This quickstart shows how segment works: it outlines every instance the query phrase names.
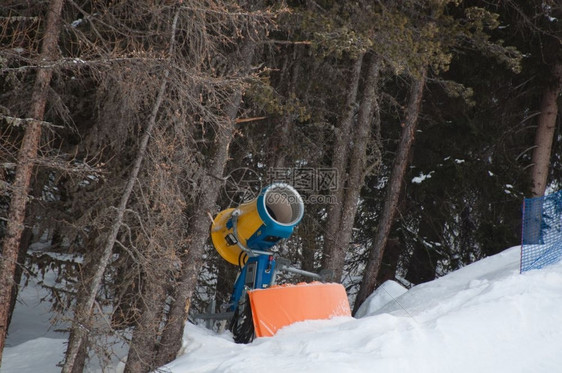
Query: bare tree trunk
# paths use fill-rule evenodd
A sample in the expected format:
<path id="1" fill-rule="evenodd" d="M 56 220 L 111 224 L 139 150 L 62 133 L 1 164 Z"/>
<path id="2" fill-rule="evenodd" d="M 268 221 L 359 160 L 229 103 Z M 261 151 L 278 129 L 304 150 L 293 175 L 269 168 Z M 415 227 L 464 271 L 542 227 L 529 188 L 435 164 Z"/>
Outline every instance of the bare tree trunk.
<path id="1" fill-rule="evenodd" d="M 396 212 L 404 177 L 408 163 L 409 153 L 415 138 L 415 133 L 423 95 L 423 91 L 426 79 L 427 68 L 424 68 L 420 78 L 416 79 L 410 90 L 406 121 L 403 128 L 397 154 L 394 163 L 389 183 L 386 194 L 383 210 L 375 239 L 364 273 L 362 282 L 354 304 L 354 314 L 367 297 L 375 290 L 377 275 L 379 271 L 384 251 Z"/>
<path id="2" fill-rule="evenodd" d="M 210 222 L 209 217 L 214 212 L 216 203 L 222 182 L 222 177 L 229 155 L 229 147 L 235 132 L 235 121 L 242 99 L 242 91 L 234 93 L 225 111 L 226 120 L 218 129 L 215 140 L 216 149 L 211 166 L 201 186 L 202 193 L 198 205 L 198 209 L 189 228 L 191 237 L 188 251 L 182 255 L 182 266 L 173 302 L 168 313 L 167 323 L 163 331 L 156 361 L 157 366 L 163 365 L 173 360 L 177 355 L 181 347 L 184 329 L 190 307 L 190 303 L 196 284 L 203 257 L 204 247 L 209 237 Z M 239 60 L 242 71 L 249 71 L 254 53 L 254 42 L 247 39 L 241 47 Z"/>
<path id="3" fill-rule="evenodd" d="M 549 172 L 552 145 L 556 126 L 556 122 L 558 111 L 558 105 L 557 101 L 562 89 L 562 63 L 558 61 L 553 67 L 552 76 L 552 82 L 545 90 L 541 104 L 540 113 L 538 120 L 538 125 L 535 137 L 535 146 L 532 157 L 532 193 L 533 197 L 543 196 L 547 185 L 547 180 Z"/>
<path id="4" fill-rule="evenodd" d="M 18 157 L 17 166 L 8 216 L 8 221 L 2 249 L 2 257 L 0 263 L 0 364 L 8 326 L 10 299 L 14 282 L 14 277 L 20 242 L 24 226 L 26 204 L 34 162 L 37 157 L 41 136 L 41 121 L 43 120 L 52 73 L 52 67 L 45 66 L 38 69 L 31 101 L 31 108 L 29 117 L 36 120 L 28 122 Z M 49 5 L 45 30 L 40 55 L 41 62 L 47 64 L 55 59 L 58 52 L 57 43 L 58 45 L 60 17 L 64 0 L 52 0 Z"/>
<path id="5" fill-rule="evenodd" d="M 23 273 L 23 266 L 16 266 L 13 283 L 12 292 L 10 298 L 10 303 L 8 315 L 8 319 L 6 325 L 10 325 L 13 314 L 13 311 L 16 305 L 17 301 L 18 290 L 18 286 L 14 286 L 20 283 Z M 24 263 L 27 251 L 27 249 L 31 243 L 32 235 L 31 229 L 27 226 L 22 233 L 19 246 L 17 261 L 17 263 Z M 31 216 L 29 209 L 27 209 L 27 214 Z"/>
<path id="6" fill-rule="evenodd" d="M 169 72 L 165 70 L 164 77 L 157 95 L 145 132 L 142 137 L 132 170 L 116 210 L 116 215 L 114 219 L 93 276 L 87 287 L 81 287 L 79 291 L 84 292 L 85 297 L 79 297 L 82 301 L 76 304 L 74 315 L 74 319 L 71 327 L 68 347 L 66 352 L 65 361 L 62 371 L 64 373 L 71 373 L 75 364 L 77 355 L 83 346 L 83 342 L 88 332 L 88 327 L 91 321 L 92 314 L 96 296 L 100 288 L 103 278 L 104 273 L 109 263 L 117 237 L 123 221 L 125 211 L 143 162 L 150 137 L 153 129 L 156 123 L 157 114 L 162 103 L 166 88 Z M 174 17 L 172 25 L 172 32 L 170 46 L 170 55 L 173 54 L 175 39 L 175 32 L 179 11 L 178 9 Z"/>
<path id="7" fill-rule="evenodd" d="M 345 114 L 336 131 L 335 142 L 333 149 L 332 168 L 336 172 L 338 180 L 337 188 L 333 196 L 335 197 L 333 203 L 328 204 L 326 228 L 324 236 L 324 245 L 322 261 L 322 268 L 329 269 L 335 271 L 340 268 L 339 276 L 335 276 L 335 280 L 339 281 L 341 277 L 341 268 L 343 265 L 345 252 L 337 248 L 337 240 L 344 202 L 344 195 L 346 180 L 349 149 L 351 142 L 353 133 L 351 129 L 357 101 L 357 96 L 364 54 L 360 54 L 356 60 L 351 71 L 350 78 L 350 85 L 348 89 L 345 106 L 346 110 Z"/>
<path id="8" fill-rule="evenodd" d="M 141 315 L 136 323 L 129 349 L 126 365 L 124 371 L 126 373 L 133 373 L 148 372 L 156 368 L 154 361 L 156 356 L 157 346 L 157 337 L 162 316 L 163 306 L 165 304 L 166 294 L 165 290 L 161 283 L 154 281 L 147 281 L 146 287 L 142 295 L 142 304 Z"/>

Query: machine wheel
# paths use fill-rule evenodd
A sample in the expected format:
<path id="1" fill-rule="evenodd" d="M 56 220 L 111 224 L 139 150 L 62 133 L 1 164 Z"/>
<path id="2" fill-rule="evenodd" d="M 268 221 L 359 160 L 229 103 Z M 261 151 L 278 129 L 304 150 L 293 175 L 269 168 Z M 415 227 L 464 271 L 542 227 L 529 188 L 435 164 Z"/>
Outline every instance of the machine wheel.
<path id="1" fill-rule="evenodd" d="M 230 328 L 232 332 L 236 343 L 249 343 L 253 341 L 254 337 L 254 327 L 250 303 L 247 293 L 242 299 L 239 304 L 231 321 Z"/>

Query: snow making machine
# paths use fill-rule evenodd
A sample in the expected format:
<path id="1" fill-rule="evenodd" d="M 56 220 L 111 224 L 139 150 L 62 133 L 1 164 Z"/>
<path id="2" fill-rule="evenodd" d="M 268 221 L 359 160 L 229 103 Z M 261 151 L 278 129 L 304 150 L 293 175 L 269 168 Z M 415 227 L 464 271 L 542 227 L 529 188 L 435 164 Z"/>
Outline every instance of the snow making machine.
<path id="1" fill-rule="evenodd" d="M 223 259 L 240 268 L 226 311 L 221 316 L 230 318 L 229 326 L 237 343 L 248 343 L 256 337 L 272 336 L 280 328 L 299 321 L 330 318 L 336 316 L 351 316 L 350 308 L 344 287 L 338 283 L 330 283 L 328 272 L 313 273 L 293 267 L 288 260 L 274 255 L 271 249 L 283 239 L 288 239 L 304 215 L 304 203 L 298 192 L 286 183 L 274 183 L 264 188 L 254 200 L 242 204 L 235 208 L 230 208 L 222 211 L 215 217 L 211 229 L 211 237 L 214 246 Z M 291 272 L 309 277 L 313 281 L 308 283 L 276 285 L 276 276 L 279 271 Z M 220 319 L 221 314 L 210 313 L 199 318 Z"/>

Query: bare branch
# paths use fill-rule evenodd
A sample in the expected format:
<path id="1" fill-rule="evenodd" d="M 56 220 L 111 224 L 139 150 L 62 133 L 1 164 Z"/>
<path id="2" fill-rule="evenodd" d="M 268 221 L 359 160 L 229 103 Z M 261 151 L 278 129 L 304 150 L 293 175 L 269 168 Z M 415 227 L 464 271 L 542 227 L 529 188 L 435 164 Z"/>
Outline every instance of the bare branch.
<path id="1" fill-rule="evenodd" d="M 46 121 L 34 119 L 35 118 L 21 118 L 9 116 L 2 114 L 0 114 L 0 119 L 4 119 L 8 125 L 15 126 L 15 127 L 29 125 L 27 124 L 34 123 L 38 123 L 45 127 L 56 128 L 61 129 L 65 127 L 57 125 Z"/>

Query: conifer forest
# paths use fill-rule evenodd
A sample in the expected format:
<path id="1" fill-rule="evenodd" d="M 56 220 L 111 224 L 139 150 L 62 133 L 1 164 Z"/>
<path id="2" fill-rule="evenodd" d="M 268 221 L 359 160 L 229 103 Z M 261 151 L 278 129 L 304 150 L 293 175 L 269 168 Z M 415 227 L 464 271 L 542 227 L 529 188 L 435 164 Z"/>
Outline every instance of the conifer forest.
<path id="1" fill-rule="evenodd" d="M 292 237 L 273 249 L 305 271 L 330 270 L 334 279 L 344 285 L 354 310 L 385 280 L 395 279 L 407 287 L 428 281 L 521 242 L 521 201 L 559 189 L 562 178 L 561 94 L 562 90 L 562 4 L 557 0 L 370 0 L 344 1 L 322 0 L 2 0 L 0 4 L 0 357 L 19 289 L 26 285 L 23 279 L 56 273 L 55 285 L 46 285 L 55 323 L 62 323 L 69 337 L 62 372 L 82 372 L 89 355 L 108 360 L 116 343 L 128 346 L 126 372 L 148 372 L 173 360 L 181 347 L 184 325 L 211 306 L 227 303 L 238 268 L 222 259 L 210 243 L 210 223 L 220 210 L 236 206 L 271 182 L 288 182 L 303 196 L 305 215 Z M 285 274 L 289 280 L 302 281 L 297 274 Z"/>

